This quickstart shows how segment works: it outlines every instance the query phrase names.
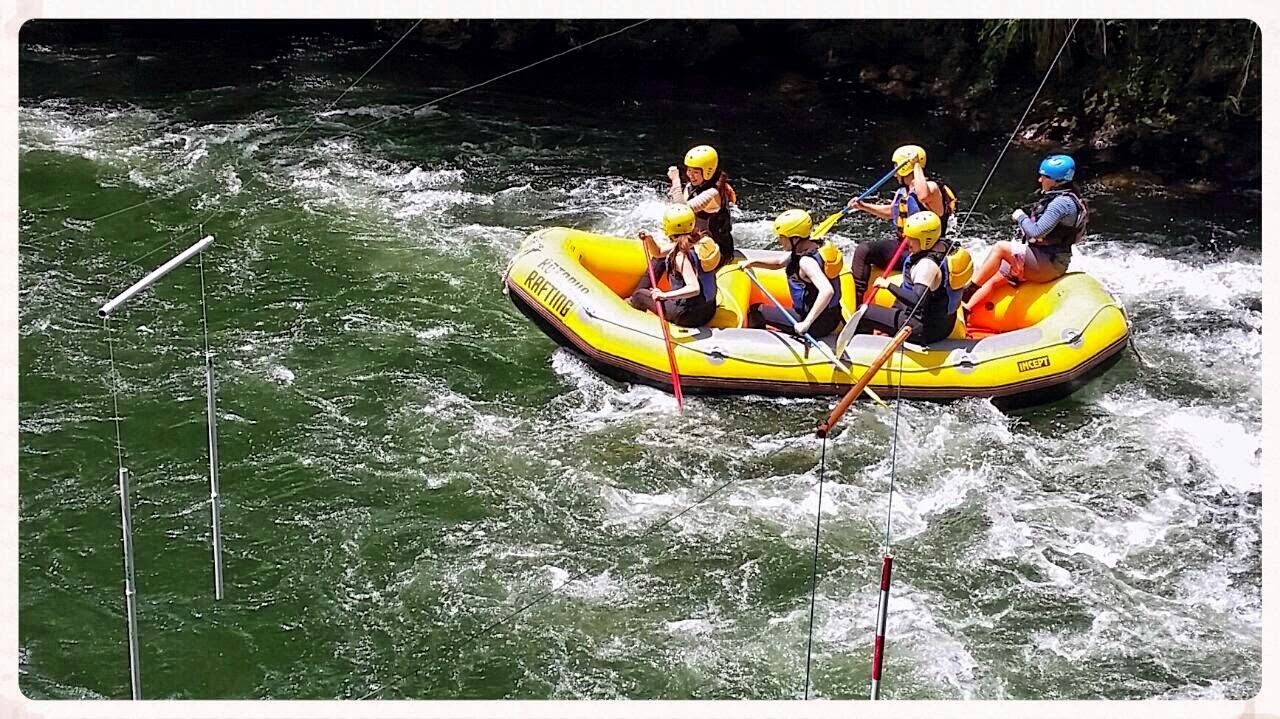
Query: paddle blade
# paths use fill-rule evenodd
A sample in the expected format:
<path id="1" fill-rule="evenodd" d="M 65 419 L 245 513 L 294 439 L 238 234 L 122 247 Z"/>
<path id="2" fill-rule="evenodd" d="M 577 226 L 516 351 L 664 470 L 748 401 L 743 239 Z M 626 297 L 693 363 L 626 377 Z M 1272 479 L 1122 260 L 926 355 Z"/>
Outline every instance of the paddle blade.
<path id="1" fill-rule="evenodd" d="M 838 337 L 835 346 L 835 355 L 838 357 L 843 357 L 846 349 L 856 332 L 856 329 L 868 305 L 864 303 L 846 322 L 844 327 Z"/>
<path id="2" fill-rule="evenodd" d="M 868 387 L 863 387 L 863 392 L 880 406 L 885 409 L 889 409 L 889 405 L 876 393 Z"/>
<path id="3" fill-rule="evenodd" d="M 843 210 L 829 216 L 812 231 L 811 238 L 816 239 L 820 238 L 829 232 L 834 226 L 845 214 Z"/>

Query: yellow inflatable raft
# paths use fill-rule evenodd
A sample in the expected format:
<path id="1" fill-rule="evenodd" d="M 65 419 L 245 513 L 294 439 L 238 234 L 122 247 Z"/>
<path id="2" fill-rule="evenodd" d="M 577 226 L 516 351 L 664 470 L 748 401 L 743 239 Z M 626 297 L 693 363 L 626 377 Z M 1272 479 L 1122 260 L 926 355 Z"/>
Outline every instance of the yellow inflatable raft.
<path id="1" fill-rule="evenodd" d="M 1118 360 L 1128 340 L 1128 324 L 1120 306 L 1097 281 L 1084 273 L 1070 273 L 1053 282 L 1006 289 L 956 328 L 951 337 L 926 347 L 908 344 L 900 375 L 897 357 L 878 372 L 870 387 L 887 398 L 901 381 L 903 397 L 936 400 L 987 396 L 1005 408 L 1048 402 L 1067 395 Z M 504 275 L 505 290 L 515 305 L 555 341 L 579 353 L 610 378 L 671 389 L 671 375 L 658 316 L 634 309 L 626 301 L 646 269 L 643 251 L 637 239 L 605 236 L 564 228 L 548 228 L 528 236 Z M 741 259 L 782 253 L 747 249 L 717 272 L 718 310 L 709 326 L 695 329 L 669 326 L 684 393 L 750 393 L 790 395 L 836 394 L 846 391 L 890 340 L 885 336 L 858 335 L 849 343 L 842 358 L 852 377 L 801 340 L 773 331 L 744 328 L 744 317 L 750 304 L 770 302 L 738 266 Z M 783 271 L 757 268 L 752 271 L 773 297 L 791 306 Z M 854 290 L 847 257 L 839 277 L 846 318 L 852 314 Z M 891 305 L 893 296 L 881 289 L 874 302 Z M 835 336 L 818 339 L 834 348 Z"/>

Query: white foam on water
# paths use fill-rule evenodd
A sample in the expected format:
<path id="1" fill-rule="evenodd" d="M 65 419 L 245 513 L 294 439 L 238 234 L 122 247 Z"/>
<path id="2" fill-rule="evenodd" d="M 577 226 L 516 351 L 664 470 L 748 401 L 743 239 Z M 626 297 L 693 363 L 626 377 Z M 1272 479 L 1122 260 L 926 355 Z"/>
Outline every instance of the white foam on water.
<path id="1" fill-rule="evenodd" d="M 596 602 L 616 602 L 627 596 L 627 588 L 624 582 L 607 571 L 594 575 L 583 577 L 570 581 L 575 574 L 554 565 L 544 565 L 540 570 L 546 578 L 550 588 L 558 595 Z"/>
<path id="2" fill-rule="evenodd" d="M 625 525 L 640 529 L 675 513 L 687 506 L 688 497 L 683 493 L 652 493 L 634 492 L 623 488 L 604 485 L 599 489 L 604 510 L 603 527 Z M 688 528 L 693 520 L 687 514 L 671 522 L 678 529 Z"/>
<path id="3" fill-rule="evenodd" d="M 1261 431 L 1224 417 L 1221 410 L 1194 406 L 1182 406 L 1175 402 L 1150 398 L 1136 392 L 1125 391 L 1107 395 L 1099 400 L 1100 405 L 1116 416 L 1142 419 L 1148 429 L 1147 444 L 1159 443 L 1165 448 L 1164 457 L 1174 457 L 1191 455 L 1208 465 L 1213 476 L 1222 487 L 1235 492 L 1260 491 L 1262 482 L 1261 467 Z"/>
<path id="4" fill-rule="evenodd" d="M 454 419 L 464 413 L 470 413 L 472 409 L 472 403 L 467 397 L 443 387 L 432 387 L 434 395 L 428 403 L 415 409 L 418 413 L 430 417 L 448 420 Z"/>
<path id="5" fill-rule="evenodd" d="M 960 639 L 955 638 L 931 608 L 946 606 L 948 602 L 943 597 L 918 589 L 899 579 L 892 585 L 891 608 L 885 632 L 896 656 L 904 656 L 910 663 L 912 677 L 929 683 L 947 697 L 973 698 L 979 664 Z M 822 595 L 817 602 L 823 615 L 815 620 L 815 640 L 846 654 L 866 656 L 874 636 L 879 586 L 863 586 L 850 594 Z"/>
<path id="6" fill-rule="evenodd" d="M 716 627 L 712 621 L 702 618 L 691 618 L 680 620 L 670 621 L 663 623 L 663 630 L 667 633 L 684 637 L 704 637 L 713 633 Z"/>
<path id="7" fill-rule="evenodd" d="M 673 395 L 644 385 L 625 385 L 623 389 L 615 388 L 571 352 L 559 347 L 552 355 L 552 370 L 575 387 L 583 404 L 571 414 L 571 423 L 585 431 L 593 431 L 609 427 L 620 421 L 652 417 L 661 422 L 660 416 L 677 416 L 678 407 Z"/>
<path id="8" fill-rule="evenodd" d="M 1137 243 L 1093 243 L 1083 245 L 1073 254 L 1072 269 L 1086 271 L 1122 298 L 1158 297 L 1175 316 L 1184 311 L 1179 304 L 1162 298 L 1178 298 L 1192 308 L 1209 307 L 1221 310 L 1234 310 L 1232 300 L 1242 297 L 1259 297 L 1262 290 L 1262 269 L 1260 253 L 1240 249 L 1226 260 L 1197 250 L 1189 249 L 1171 251 L 1160 246 Z"/>
<path id="9" fill-rule="evenodd" d="M 389 223 L 403 229 L 422 218 L 437 219 L 446 213 L 462 207 L 494 204 L 493 195 L 475 193 L 465 189 L 468 178 L 466 171 L 456 168 L 425 169 L 418 165 L 392 161 L 370 153 L 348 138 L 320 140 L 301 162 L 284 166 L 282 170 L 287 187 L 304 197 L 304 206 L 315 208 L 331 207 L 346 210 L 362 220 L 375 223 Z M 448 245 L 447 237 L 436 232 L 429 235 L 418 233 L 420 240 L 433 236 L 442 247 Z M 323 164 L 315 161 L 316 154 L 325 158 Z"/>
<path id="10" fill-rule="evenodd" d="M 740 484 L 714 505 L 699 507 L 709 524 L 716 514 L 724 515 L 720 521 L 727 529 L 740 525 L 740 521 L 730 509 L 744 510 L 755 517 L 769 520 L 783 528 L 783 533 L 796 537 L 802 542 L 811 540 L 813 519 L 817 516 L 819 489 L 816 468 L 803 474 L 767 477 Z M 822 487 L 822 514 L 825 519 L 849 516 L 860 517 L 865 515 L 865 492 L 861 487 L 827 480 Z"/>
<path id="11" fill-rule="evenodd" d="M 270 117 L 256 118 L 236 123 L 182 126 L 172 117 L 134 106 L 110 107 L 83 104 L 73 100 L 51 99 L 20 109 L 20 152 L 43 150 L 79 156 L 115 171 L 118 175 L 104 174 L 98 182 L 103 187 L 118 187 L 120 177 L 142 189 L 176 190 L 206 180 L 205 173 L 213 172 L 223 178 L 222 184 L 231 195 L 240 191 L 240 180 L 231 169 L 217 167 L 209 148 L 231 145 L 231 149 L 219 152 L 250 153 L 248 138 L 270 131 L 279 120 Z"/>
<path id="12" fill-rule="evenodd" d="M 317 113 L 317 117 L 354 116 L 371 117 L 381 119 L 406 114 L 411 106 L 403 105 L 370 105 L 351 108 L 340 108 L 328 110 Z"/>
<path id="13" fill-rule="evenodd" d="M 671 202 L 656 192 L 651 184 L 611 177 L 586 180 L 582 186 L 570 189 L 566 195 L 565 214 L 575 214 L 588 210 L 606 215 L 603 224 L 592 229 L 603 234 L 619 236 L 634 237 L 642 229 L 661 237 L 662 217 Z"/>
<path id="14" fill-rule="evenodd" d="M 282 384 L 287 386 L 293 384 L 296 378 L 295 373 L 288 368 L 282 365 L 274 365 L 269 368 L 268 373 L 269 378 Z"/>
<path id="15" fill-rule="evenodd" d="M 441 325 L 437 325 L 426 329 L 414 331 L 414 335 L 418 340 L 424 344 L 433 344 L 435 340 L 448 336 L 454 332 L 454 328 L 450 326 Z"/>

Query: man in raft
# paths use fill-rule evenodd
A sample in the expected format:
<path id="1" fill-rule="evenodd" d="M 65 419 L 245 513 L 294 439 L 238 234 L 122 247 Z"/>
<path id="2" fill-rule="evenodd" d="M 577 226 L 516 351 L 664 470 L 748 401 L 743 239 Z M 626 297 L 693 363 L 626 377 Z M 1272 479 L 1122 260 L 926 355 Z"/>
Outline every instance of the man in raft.
<path id="1" fill-rule="evenodd" d="M 736 203 L 736 194 L 719 165 L 718 154 L 712 146 L 700 145 L 689 150 L 684 157 L 685 176 L 689 183 L 681 186 L 679 169 L 674 166 L 669 167 L 668 174 L 671 184 L 667 195 L 672 202 L 685 204 L 695 213 L 696 221 L 695 227 L 704 235 L 711 237 L 719 248 L 721 265 L 731 261 L 735 252 L 729 204 Z"/>
<path id="2" fill-rule="evenodd" d="M 952 264 L 944 254 L 946 247 L 938 244 L 942 233 L 942 220 L 936 213 L 925 209 L 906 218 L 902 230 L 907 243 L 901 286 L 892 285 L 884 275 L 875 281 L 874 287 L 885 289 L 894 295 L 895 301 L 891 308 L 872 304 L 867 306 L 855 332 L 870 333 L 877 330 L 886 334 L 895 334 L 906 323 L 912 327 L 911 342 L 927 344 L 946 338 L 954 327 L 964 285 L 951 281 Z"/>
<path id="3" fill-rule="evenodd" d="M 847 205 L 850 209 L 864 211 L 878 218 L 892 221 L 895 235 L 877 240 L 860 242 L 855 249 L 851 265 L 857 295 L 855 303 L 860 304 L 865 295 L 873 268 L 878 268 L 883 275 L 901 269 L 906 257 L 900 257 L 895 268 L 888 267 L 902 239 L 906 218 L 923 210 L 930 210 L 941 219 L 944 235 L 949 221 L 956 208 L 956 195 L 945 182 L 927 177 L 924 171 L 927 159 L 925 150 L 917 145 L 905 145 L 896 149 L 892 156 L 892 167 L 905 163 L 896 173 L 900 186 L 888 203 L 872 204 L 852 198 Z"/>
<path id="4" fill-rule="evenodd" d="M 1040 197 L 1030 208 L 1015 210 L 1011 218 L 1019 227 L 1026 241 L 1022 243 L 1007 241 L 997 242 L 974 277 L 975 290 L 964 305 L 966 312 L 981 305 L 994 290 L 1006 284 L 1017 285 L 1023 282 L 1048 282 L 1064 275 L 1069 268 L 1072 244 L 1084 239 L 1088 213 L 1086 204 L 1074 191 L 1073 183 L 1076 166 L 1072 158 L 1064 153 L 1045 157 L 1040 165 L 1038 178 Z"/>
<path id="5" fill-rule="evenodd" d="M 751 259 L 739 265 L 745 270 L 751 267 L 785 268 L 796 323 L 792 324 L 781 310 L 771 305 L 753 304 L 747 314 L 747 326 L 753 328 L 773 327 L 798 336 L 808 333 L 818 338 L 833 333 L 842 321 L 839 283 L 831 281 L 830 269 L 837 277 L 843 263 L 837 249 L 818 240 L 811 239 L 813 224 L 811 216 L 805 210 L 793 209 L 781 213 L 773 222 L 773 230 L 788 255 L 780 259 Z"/>
<path id="6" fill-rule="evenodd" d="M 670 206 L 663 216 L 663 231 L 672 244 L 662 248 L 647 231 L 640 230 L 639 237 L 646 248 L 646 256 L 654 258 L 651 262 L 654 277 L 669 276 L 671 288 L 668 292 L 651 286 L 648 271 L 641 279 L 638 287 L 628 300 L 632 307 L 645 311 L 656 311 L 656 303 L 661 302 L 664 316 L 669 322 L 685 327 L 699 327 L 708 324 L 716 312 L 717 290 L 714 268 L 720 263 L 718 248 L 709 238 L 701 238 L 695 227 L 695 214 L 687 205 L 679 204 Z"/>

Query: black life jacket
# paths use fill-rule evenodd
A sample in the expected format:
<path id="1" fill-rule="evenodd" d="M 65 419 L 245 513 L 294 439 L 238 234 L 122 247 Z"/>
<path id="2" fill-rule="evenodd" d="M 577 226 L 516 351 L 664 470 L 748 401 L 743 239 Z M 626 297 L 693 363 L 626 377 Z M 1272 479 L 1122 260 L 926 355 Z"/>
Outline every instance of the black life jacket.
<path id="1" fill-rule="evenodd" d="M 824 261 L 816 247 L 813 251 L 802 255 L 792 252 L 788 260 L 785 271 L 787 277 L 792 304 L 798 320 L 803 321 L 815 303 L 818 295 L 818 288 L 804 279 L 799 272 L 800 261 L 802 257 L 812 257 L 817 263 L 820 270 L 824 267 Z M 839 279 L 829 279 L 834 293 L 824 312 L 840 307 L 841 289 Z"/>
<path id="2" fill-rule="evenodd" d="M 716 300 L 716 276 L 714 271 L 705 271 L 694 250 L 691 248 L 685 251 L 686 262 L 690 263 L 697 273 L 700 291 L 698 295 L 687 300 L 699 300 L 714 304 Z M 675 265 L 676 250 L 672 250 L 665 258 L 665 270 L 669 278 L 672 290 L 679 290 L 685 286 L 682 274 Z"/>
<path id="3" fill-rule="evenodd" d="M 1084 201 L 1070 187 L 1062 189 L 1055 189 L 1041 194 L 1028 213 L 1033 222 L 1043 215 L 1053 200 L 1061 196 L 1067 197 L 1073 201 L 1076 207 L 1076 226 L 1069 226 L 1060 222 L 1035 244 L 1048 249 L 1052 252 L 1069 250 L 1071 246 L 1085 237 L 1089 209 Z"/>
<path id="4" fill-rule="evenodd" d="M 900 186 L 895 193 L 892 202 L 891 218 L 894 224 L 898 238 L 901 239 L 906 220 L 914 213 L 929 209 L 925 203 L 919 200 L 915 192 L 908 186 Z M 942 235 L 945 236 L 949 224 L 948 220 L 956 212 L 957 202 L 955 194 L 944 181 L 936 177 L 927 178 L 937 184 L 942 200 L 942 207 L 943 211 L 940 217 L 942 229 Z"/>
<path id="5" fill-rule="evenodd" d="M 929 324 L 931 320 L 939 320 L 955 314 L 963 299 L 964 288 L 953 289 L 949 280 L 949 265 L 944 254 L 936 249 L 907 256 L 902 272 L 902 284 L 904 288 L 913 290 L 920 294 L 930 292 L 917 315 L 923 323 Z M 938 289 L 930 291 L 927 286 L 916 287 L 911 276 L 913 268 L 926 258 L 931 260 L 939 267 L 941 275 Z M 894 305 L 911 310 L 899 299 Z"/>
<path id="6" fill-rule="evenodd" d="M 716 189 L 719 195 L 719 209 L 713 213 L 701 211 L 695 211 L 695 228 L 710 236 L 721 248 L 724 253 L 728 247 L 727 255 L 732 253 L 732 223 L 729 208 L 729 201 L 720 190 L 718 183 L 722 175 L 721 171 L 718 167 L 714 174 L 700 185 L 686 184 L 686 199 L 691 199 L 709 189 Z"/>

